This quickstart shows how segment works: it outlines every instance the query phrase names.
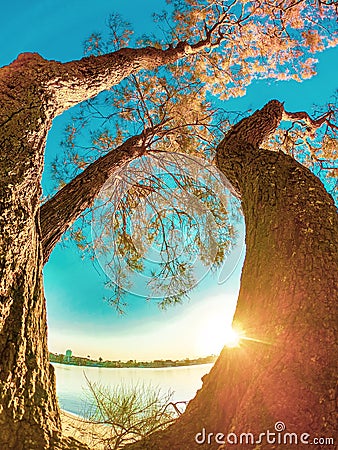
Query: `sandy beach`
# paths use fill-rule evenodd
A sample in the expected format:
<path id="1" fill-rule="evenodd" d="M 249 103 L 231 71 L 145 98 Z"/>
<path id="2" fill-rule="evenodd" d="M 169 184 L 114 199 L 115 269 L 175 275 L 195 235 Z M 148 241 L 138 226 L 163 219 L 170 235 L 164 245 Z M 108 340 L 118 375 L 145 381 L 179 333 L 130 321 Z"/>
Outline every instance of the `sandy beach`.
<path id="1" fill-rule="evenodd" d="M 61 416 L 63 435 L 67 437 L 71 437 L 76 439 L 81 442 L 87 445 L 92 449 L 99 450 L 104 450 L 105 448 L 104 442 L 110 437 L 110 427 L 105 426 L 100 424 L 94 424 L 76 415 L 63 410 L 61 412 Z"/>

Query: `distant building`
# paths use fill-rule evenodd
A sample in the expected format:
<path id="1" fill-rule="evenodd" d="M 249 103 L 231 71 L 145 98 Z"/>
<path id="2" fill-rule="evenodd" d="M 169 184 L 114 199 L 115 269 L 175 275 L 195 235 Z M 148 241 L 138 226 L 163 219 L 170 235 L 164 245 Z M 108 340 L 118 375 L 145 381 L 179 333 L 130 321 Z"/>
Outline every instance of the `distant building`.
<path id="1" fill-rule="evenodd" d="M 64 359 L 66 363 L 67 361 L 67 363 L 71 362 L 72 356 L 72 351 L 68 349 L 69 350 L 66 350 L 65 358 Z"/>

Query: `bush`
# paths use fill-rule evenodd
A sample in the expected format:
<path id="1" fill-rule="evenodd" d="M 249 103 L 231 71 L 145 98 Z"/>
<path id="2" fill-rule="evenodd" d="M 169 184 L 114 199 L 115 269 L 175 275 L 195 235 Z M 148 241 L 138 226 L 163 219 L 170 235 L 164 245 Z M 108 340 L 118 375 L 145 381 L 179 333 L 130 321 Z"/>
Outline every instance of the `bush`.
<path id="1" fill-rule="evenodd" d="M 151 385 L 141 384 L 127 385 L 123 383 L 113 387 L 105 386 L 99 383 L 91 382 L 85 375 L 88 387 L 87 395 L 89 400 L 89 406 L 85 414 L 87 419 L 92 423 L 106 426 L 106 432 L 101 438 L 101 444 L 104 444 L 104 448 L 117 450 L 124 447 L 127 443 L 131 443 L 148 436 L 155 431 L 165 428 L 175 420 L 175 410 L 171 401 L 173 393 L 171 392 L 163 393 L 159 387 L 155 387 Z"/>

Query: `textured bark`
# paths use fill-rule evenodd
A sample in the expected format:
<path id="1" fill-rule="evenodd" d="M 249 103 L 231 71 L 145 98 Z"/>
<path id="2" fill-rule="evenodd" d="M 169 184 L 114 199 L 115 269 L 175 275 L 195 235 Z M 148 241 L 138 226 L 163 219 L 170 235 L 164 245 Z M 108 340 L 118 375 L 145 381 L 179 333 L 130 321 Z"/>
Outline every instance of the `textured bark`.
<path id="1" fill-rule="evenodd" d="M 8 450 L 59 448 L 82 448 L 79 444 L 61 441 L 59 411 L 56 399 L 53 370 L 48 361 L 46 311 L 43 293 L 42 273 L 43 259 L 39 219 L 40 184 L 43 167 L 44 150 L 48 131 L 55 116 L 66 109 L 93 96 L 119 82 L 125 77 L 142 69 L 150 69 L 162 64 L 170 63 L 193 51 L 192 47 L 183 43 L 164 51 L 152 48 L 137 49 L 124 49 L 109 55 L 86 58 L 64 64 L 45 60 L 37 54 L 22 54 L 11 64 L 0 69 L 0 301 L 0 448 Z"/>
<path id="2" fill-rule="evenodd" d="M 134 159 L 144 154 L 145 150 L 144 142 L 145 134 L 131 137 L 121 145 L 104 156 L 100 158 L 90 165 L 49 200 L 40 207 L 40 218 L 44 263 L 46 263 L 53 249 L 64 233 L 83 212 L 93 204 L 94 200 L 109 177 L 116 173 L 127 164 Z"/>
<path id="3" fill-rule="evenodd" d="M 86 99 L 91 98 L 117 84 L 131 74 L 136 73 L 142 69 L 149 70 L 153 69 L 162 65 L 173 63 L 185 56 L 199 51 L 203 48 L 198 44 L 191 46 L 184 42 L 180 42 L 176 47 L 171 47 L 165 50 L 149 47 L 137 49 L 128 48 L 124 48 L 116 52 L 95 57 L 93 56 L 83 58 L 80 60 L 63 63 L 52 61 L 47 62 L 55 74 L 46 82 L 45 87 L 52 94 L 53 104 L 57 109 L 58 114 Z"/>
<path id="4" fill-rule="evenodd" d="M 38 208 L 41 191 L 39 184 L 43 163 L 43 153 L 47 132 L 51 122 L 49 111 L 44 106 L 46 98 L 38 83 L 29 83 L 29 77 L 38 76 L 39 65 L 30 59 L 23 67 L 23 57 L 10 66 L 2 69 L 0 75 L 1 102 L 0 115 L 1 144 L 0 179 L 0 236 L 0 289 L 1 301 L 0 346 L 1 363 L 0 374 L 0 447 L 8 449 L 43 449 L 56 439 L 60 424 L 59 413 L 55 395 L 53 371 L 48 362 L 46 316 L 42 282 L 42 253 L 39 241 Z M 27 72 L 27 80 L 23 75 L 24 68 Z"/>
<path id="5" fill-rule="evenodd" d="M 242 273 L 240 291 L 234 321 L 244 329 L 248 337 L 256 340 L 243 340 L 240 348 L 224 349 L 211 371 L 203 380 L 203 386 L 180 419 L 166 431 L 152 436 L 149 440 L 130 447 L 134 449 L 215 449 L 219 447 L 214 438 L 216 433 L 254 433 L 258 439 L 259 434 L 268 430 L 275 433 L 274 424 L 278 421 L 284 421 L 287 432 L 309 433 L 312 437 L 336 437 L 337 423 L 336 405 L 337 309 L 337 241 L 338 221 L 334 202 L 320 181 L 307 169 L 285 154 L 259 149 L 262 139 L 277 126 L 282 116 L 283 105 L 276 101 L 271 101 L 265 107 L 234 127 L 217 148 L 217 165 L 230 181 L 241 197 L 246 226 L 246 257 Z M 268 444 L 264 439 L 261 445 L 225 445 L 219 448 L 258 449 L 288 448 L 307 449 L 307 444 L 289 445 Z M 204 428 L 209 433 L 214 433 L 211 444 L 197 444 L 194 436 Z M 315 449 L 324 448 L 319 444 L 310 446 Z M 324 447 L 334 449 L 336 445 L 328 445 Z"/>

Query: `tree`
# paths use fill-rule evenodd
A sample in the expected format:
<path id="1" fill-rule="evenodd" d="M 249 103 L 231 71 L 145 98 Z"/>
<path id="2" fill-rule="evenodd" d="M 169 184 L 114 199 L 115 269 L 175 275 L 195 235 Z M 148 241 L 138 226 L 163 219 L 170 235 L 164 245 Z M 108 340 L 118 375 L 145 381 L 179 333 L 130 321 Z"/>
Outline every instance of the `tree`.
<path id="1" fill-rule="evenodd" d="M 273 24 L 280 39 L 268 37 L 269 45 L 264 42 L 264 33 L 256 29 L 257 12 L 269 22 L 277 13 L 276 9 L 270 10 L 268 4 L 258 10 L 236 9 L 235 3 L 222 10 L 211 2 L 206 2 L 205 11 L 200 14 L 190 4 L 187 9 L 182 2 L 176 2 L 177 10 L 175 15 L 181 18 L 186 27 L 196 26 L 198 30 L 206 30 L 207 36 L 215 25 L 220 24 L 218 37 L 207 54 L 194 54 L 194 70 L 189 70 L 189 62 L 138 74 L 114 87 L 99 100 L 93 99 L 83 104 L 79 114 L 68 127 L 64 144 L 66 157 L 61 162 L 59 155 L 53 166 L 53 171 L 62 189 L 57 196 L 43 205 L 41 216 L 47 248 L 45 258 L 70 224 L 82 213 L 81 220 L 70 233 L 81 249 L 89 249 L 82 228 L 88 220 L 89 207 L 109 175 L 115 174 L 114 185 L 118 185 L 118 178 L 127 178 L 125 171 L 126 164 L 142 154 L 154 156 L 154 151 L 179 152 L 201 156 L 210 161 L 214 155 L 213 147 L 233 121 L 228 115 L 216 110 L 205 100 L 206 90 L 216 89 L 216 84 L 222 82 L 224 96 L 239 95 L 253 76 L 252 69 L 238 72 L 237 62 L 242 61 L 241 65 L 249 67 L 255 59 L 255 76 L 269 66 L 269 76 L 284 79 L 286 73 L 297 79 L 300 75 L 291 73 L 295 68 L 283 70 L 281 66 L 276 67 L 276 54 L 280 62 L 285 62 L 285 51 L 292 55 L 298 38 L 314 34 L 312 40 L 308 38 L 302 43 L 310 53 L 319 49 L 314 38 L 315 32 L 306 27 L 315 20 L 315 14 L 302 6 L 301 13 L 298 5 L 279 4 L 278 11 L 285 20 L 277 21 L 273 19 L 267 29 Z M 149 167 L 144 163 L 135 172 L 147 170 L 147 180 L 134 189 L 129 189 L 127 197 L 117 206 L 111 202 L 111 210 L 117 210 L 121 216 L 112 226 L 108 215 L 101 219 L 109 224 L 103 231 L 110 234 L 110 238 L 133 270 L 142 271 L 142 261 L 133 245 L 134 236 L 127 231 L 130 224 L 130 211 L 135 209 L 135 194 L 145 199 L 164 182 L 152 173 L 151 165 L 157 161 L 150 158 Z M 300 160 L 308 159 L 308 164 L 317 161 L 324 165 L 328 158 L 320 158 L 317 136 L 317 147 L 310 147 L 313 142 L 302 135 L 304 128 L 294 123 L 286 134 L 284 129 L 279 130 L 279 140 L 270 145 L 285 148 L 288 153 L 301 155 Z M 106 41 L 99 35 L 93 35 L 86 41 L 85 50 L 98 56 L 113 49 L 117 50 L 128 42 L 131 31 L 121 18 L 113 15 L 109 20 L 109 34 Z M 185 261 L 179 265 L 167 264 L 159 274 L 173 277 L 181 269 L 184 274 L 184 285 L 174 287 L 178 294 L 194 285 L 194 279 Z M 123 289 L 116 288 L 126 283 L 127 271 L 113 264 L 114 278 L 121 277 L 121 282 L 107 283 L 115 288 L 110 300 L 119 311 L 123 313 Z M 124 145 L 130 146 L 131 139 L 126 137 L 134 130 L 142 148 L 126 161 L 122 153 Z M 300 73 L 305 78 L 311 74 L 308 70 L 314 59 L 304 54 L 305 61 L 301 62 L 302 50 L 298 45 L 296 54 Z M 77 137 L 88 124 L 102 120 L 102 128 L 90 133 L 86 143 L 77 144 Z M 230 57 L 234 63 L 224 70 L 227 63 L 221 55 L 229 51 L 228 34 L 229 26 L 233 32 L 232 39 L 238 40 L 238 49 L 232 41 L 230 48 L 236 48 L 236 56 Z M 250 49 L 243 48 L 243 41 L 253 33 L 253 28 L 258 33 L 261 51 L 257 53 L 254 42 Z M 226 254 L 230 239 L 217 240 L 219 252 L 214 258 L 219 264 Z M 186 38 L 185 30 L 180 21 L 169 39 Z M 90 163 L 98 156 L 110 151 L 112 156 L 97 160 L 96 176 L 92 176 Z M 188 191 L 187 169 L 185 165 L 183 172 L 175 179 Z M 172 287 L 162 284 L 162 291 L 167 289 L 169 294 L 160 304 L 164 306 L 173 302 Z M 322 146 L 323 154 L 333 154 L 329 148 L 334 140 L 326 133 L 327 143 Z M 218 219 L 225 224 L 226 216 L 215 203 L 211 209 L 219 215 Z M 92 195 L 75 195 L 79 190 L 78 185 L 85 185 Z M 289 21 L 294 34 L 285 31 L 285 21 Z M 264 67 L 259 65 L 263 51 L 266 58 Z M 67 185 L 65 183 L 80 171 L 80 176 Z M 220 52 L 212 52 L 218 44 L 223 46 Z M 331 172 L 329 167 L 325 167 L 325 176 Z M 182 295 L 177 295 L 175 301 L 182 301 Z M 322 43 L 327 39 L 326 30 L 322 38 Z M 110 249 L 103 247 L 100 251 L 107 253 Z M 118 229 L 114 236 L 109 228 Z M 53 237 L 48 236 L 51 230 L 57 234 Z M 322 24 L 324 31 L 328 25 L 324 20 Z M 134 172 L 128 168 L 131 180 Z M 149 42 L 149 38 L 143 38 L 142 43 Z M 97 239 L 101 247 L 104 239 Z M 179 163 L 174 170 L 180 172 Z M 200 245 L 198 250 L 202 255 L 203 249 Z M 165 237 L 162 231 L 162 240 L 165 245 Z M 149 241 L 155 237 L 148 234 Z M 198 195 L 202 196 L 201 185 Z M 53 239 L 48 245 L 46 239 Z M 174 259 L 168 254 L 168 261 Z M 160 20 L 168 20 L 165 15 Z M 268 57 L 273 46 L 273 54 Z M 152 40 L 153 45 L 160 45 Z M 127 208 L 132 203 L 134 208 Z M 126 139 L 121 145 L 124 135 Z"/>
<path id="2" fill-rule="evenodd" d="M 40 182 L 43 168 L 43 156 L 47 134 L 53 118 L 67 108 L 90 97 L 120 81 L 134 71 L 174 61 L 197 47 L 181 43 L 174 47 L 164 50 L 149 47 L 135 50 L 126 48 L 112 54 L 89 58 L 64 64 L 45 60 L 37 54 L 22 54 L 9 66 L 2 68 L 1 103 L 1 223 L 1 301 L 2 308 L 1 331 L 1 353 L 2 357 L 0 410 L 1 418 L 1 445 L 15 449 L 26 448 L 39 449 L 57 445 L 61 428 L 59 412 L 55 394 L 54 372 L 48 361 L 46 315 L 42 283 L 42 271 L 43 261 L 39 213 Z"/>
<path id="3" fill-rule="evenodd" d="M 41 242 L 47 226 L 43 220 L 41 230 L 39 215 L 40 182 L 43 166 L 43 155 L 47 134 L 53 118 L 69 107 L 94 96 L 142 69 L 152 70 L 160 65 L 168 64 L 175 79 L 189 65 L 194 67 L 194 77 L 199 77 L 204 71 L 210 75 L 203 80 L 217 93 L 236 92 L 250 81 L 252 72 L 271 70 L 267 76 L 277 76 L 281 70 L 274 55 L 291 55 L 304 65 L 302 74 L 311 72 L 311 61 L 303 57 L 308 49 L 315 51 L 321 47 L 320 36 L 325 45 L 335 42 L 326 26 L 328 15 L 334 11 L 334 6 L 320 1 L 318 9 L 304 2 L 292 3 L 284 2 L 277 7 L 267 2 L 243 2 L 221 7 L 216 3 L 206 2 L 201 15 L 197 14 L 198 5 L 177 2 L 176 18 L 179 22 L 171 45 L 166 50 L 149 46 L 135 49 L 123 48 L 113 53 L 94 56 L 63 64 L 45 60 L 36 54 L 22 54 L 11 64 L 1 69 L 0 113 L 1 121 L 0 207 L 1 305 L 0 351 L 2 360 L 0 380 L 0 443 L 5 448 L 18 449 L 66 448 L 70 445 L 81 445 L 60 440 L 60 416 L 55 394 L 54 372 L 48 362 L 46 316 L 42 280 L 43 255 Z M 308 318 L 310 313 L 327 325 L 322 343 L 311 341 L 312 349 L 318 349 L 313 356 L 318 372 L 324 366 L 318 358 L 328 357 L 328 368 L 323 369 L 324 378 L 313 382 L 313 399 L 308 400 L 311 406 L 323 396 L 323 405 L 312 410 L 326 413 L 322 416 L 328 423 L 326 430 L 333 429 L 326 412 L 329 407 L 327 396 L 332 378 L 331 353 L 326 354 L 324 348 L 331 340 L 330 293 L 333 293 L 332 280 L 328 278 L 328 289 L 322 289 L 322 283 L 312 279 L 325 274 L 321 265 L 317 272 L 306 270 L 304 292 L 312 295 L 301 316 L 298 310 L 290 309 L 290 316 Z M 331 237 L 334 224 L 332 216 L 333 204 L 316 178 L 286 157 L 280 156 L 280 172 L 286 176 L 288 166 L 304 176 L 304 186 L 314 187 L 315 192 L 308 196 L 308 201 L 319 201 L 318 207 L 324 214 L 322 233 L 313 222 L 313 212 L 300 211 L 294 206 L 294 220 L 300 222 L 301 231 L 311 229 L 318 238 L 312 245 L 323 244 L 316 247 L 318 258 L 325 257 L 326 271 L 331 269 L 333 250 L 326 248 L 324 244 Z M 223 156 L 218 164 L 243 196 L 243 206 L 247 200 L 248 229 L 257 218 L 253 212 L 258 205 L 284 229 L 266 202 L 272 187 L 260 199 L 261 190 L 257 188 L 257 198 L 245 200 L 244 180 L 254 188 L 260 176 L 267 180 L 267 174 L 256 174 L 247 160 L 248 173 L 236 173 L 236 167 L 227 168 L 225 162 L 226 142 L 225 138 Z M 271 310 L 277 300 L 274 292 L 267 290 L 265 299 L 259 297 L 247 274 L 247 267 L 253 264 L 249 245 L 247 260 L 244 270 L 238 312 L 247 294 L 249 308 L 264 308 L 264 312 Z M 44 245 L 51 250 L 64 231 L 80 212 L 90 204 L 95 194 L 90 187 L 84 194 L 77 211 L 62 216 L 57 228 L 49 231 Z M 124 162 L 143 151 L 139 136 L 132 146 L 123 147 L 117 154 Z M 291 202 L 294 194 L 304 197 L 304 189 L 297 181 L 290 192 L 290 196 L 276 197 L 276 204 L 282 206 L 284 199 Z M 257 256 L 267 255 L 263 240 L 271 238 L 262 212 L 261 234 L 262 244 Z M 297 286 L 304 286 L 300 275 L 293 280 L 294 294 L 285 297 L 290 300 L 302 295 Z M 299 258 L 294 259 L 295 274 L 303 257 L 309 257 L 308 246 L 305 239 L 299 242 L 305 247 Z M 273 289 L 287 288 L 275 272 L 271 277 Z M 196 409 L 196 418 L 201 414 L 201 401 L 195 400 L 185 416 L 191 417 L 191 410 Z M 273 167 L 277 154 L 262 152 L 256 158 L 266 157 Z M 323 297 L 326 313 L 315 304 L 314 292 Z M 257 278 L 266 281 L 268 275 L 261 262 Z M 312 330 L 307 320 L 300 320 L 299 330 Z M 186 57 L 185 67 L 178 65 L 179 74 L 171 64 Z M 250 397 L 247 396 L 247 416 L 244 408 L 243 417 L 250 418 Z M 214 373 L 221 372 L 224 356 L 215 366 Z M 314 21 L 322 20 L 321 15 L 323 19 L 322 27 L 312 30 Z M 253 53 L 248 54 L 246 42 L 250 37 Z M 303 53 L 298 44 L 303 32 Z M 291 244 L 286 235 L 288 230 L 283 234 L 283 242 Z M 317 321 L 314 334 L 318 339 L 319 328 Z M 89 171 L 94 177 L 97 173 L 93 166 Z M 216 54 L 212 50 L 217 47 L 224 51 Z M 276 214 L 284 214 L 284 210 L 276 208 Z M 263 18 L 263 25 L 258 26 L 256 21 Z M 116 158 L 112 158 L 109 164 L 116 165 Z M 183 39 L 191 36 L 190 45 Z M 276 110 L 281 112 L 281 106 L 274 104 Z M 179 422 L 185 428 L 186 418 Z M 317 430 L 323 430 L 324 424 L 319 424 Z M 69 194 L 74 196 L 74 191 L 69 188 Z M 238 44 L 235 49 L 229 42 Z M 297 235 L 299 230 L 291 227 Z M 265 421 L 256 420 L 259 425 Z M 189 14 L 185 14 L 188 4 Z M 193 25 L 195 33 L 191 37 Z M 271 328 L 276 326 L 271 320 Z M 220 413 L 218 420 L 224 419 Z"/>
<path id="4" fill-rule="evenodd" d="M 266 135 L 274 131 L 285 112 L 282 103 L 273 100 L 250 117 L 239 122 L 225 137 L 217 148 L 217 165 L 226 175 L 241 197 L 246 226 L 246 240 L 247 250 L 234 322 L 245 331 L 248 340 L 244 338 L 239 348 L 224 349 L 211 371 L 203 380 L 203 387 L 189 404 L 185 414 L 168 430 L 131 447 L 151 449 L 202 448 L 195 440 L 196 434 L 204 429 L 214 437 L 206 448 L 227 448 L 229 442 L 232 447 L 241 449 L 245 443 L 239 440 L 240 434 L 252 432 L 257 440 L 260 434 L 268 431 L 275 432 L 274 425 L 281 421 L 285 424 L 287 432 L 301 434 L 307 432 L 311 435 L 308 442 L 317 436 L 334 437 L 336 425 L 335 399 L 337 311 L 336 306 L 337 241 L 338 221 L 334 202 L 321 183 L 310 171 L 286 154 L 262 149 L 260 146 Z M 238 435 L 238 441 L 234 441 L 234 435 L 221 447 L 214 438 L 218 433 Z M 260 448 L 271 449 L 271 443 L 263 439 Z"/>

